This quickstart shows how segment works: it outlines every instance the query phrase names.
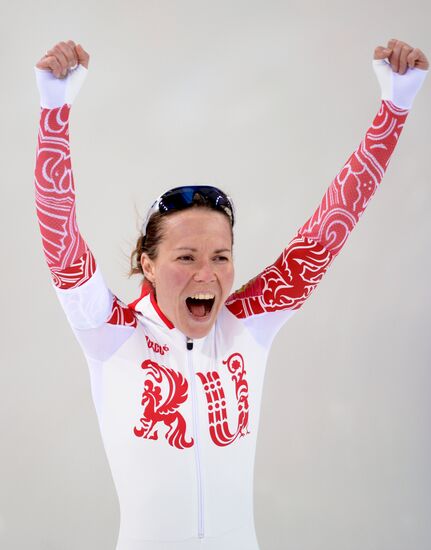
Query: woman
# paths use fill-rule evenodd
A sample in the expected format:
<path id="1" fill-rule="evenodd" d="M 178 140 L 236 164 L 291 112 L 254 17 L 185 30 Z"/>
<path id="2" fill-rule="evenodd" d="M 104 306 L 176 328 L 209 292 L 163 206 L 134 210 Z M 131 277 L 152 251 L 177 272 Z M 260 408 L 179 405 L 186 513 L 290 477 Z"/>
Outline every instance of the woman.
<path id="1" fill-rule="evenodd" d="M 373 65 L 382 89 L 382 104 L 366 136 L 329 187 L 320 205 L 276 261 L 239 290 L 230 295 L 234 275 L 232 255 L 234 211 L 231 199 L 220 190 L 209 187 L 178 188 L 163 194 L 150 209 L 133 257 L 133 271 L 145 275 L 140 298 L 126 306 L 106 286 L 95 261 L 76 225 L 73 181 L 69 155 L 68 124 L 70 107 L 85 77 L 90 56 L 72 41 L 59 43 L 37 63 L 36 73 L 42 105 L 36 168 L 36 203 L 44 249 L 58 297 L 89 364 L 93 397 L 105 448 L 120 501 L 121 521 L 117 550 L 190 550 L 204 546 L 211 550 L 258 550 L 253 517 L 253 466 L 266 361 L 273 338 L 279 329 L 304 303 L 341 249 L 382 178 L 403 127 L 407 114 L 429 68 L 425 54 L 401 41 L 391 39 L 386 47 L 376 47 Z"/>

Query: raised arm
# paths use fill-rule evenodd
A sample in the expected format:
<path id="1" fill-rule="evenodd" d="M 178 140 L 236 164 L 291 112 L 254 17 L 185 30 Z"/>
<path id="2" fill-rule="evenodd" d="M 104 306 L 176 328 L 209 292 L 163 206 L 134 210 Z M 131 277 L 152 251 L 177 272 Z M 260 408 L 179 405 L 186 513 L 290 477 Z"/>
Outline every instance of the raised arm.
<path id="1" fill-rule="evenodd" d="M 267 312 L 299 309 L 320 281 L 335 257 L 340 251 L 381 181 L 400 135 L 413 100 L 427 73 L 428 63 L 423 53 L 402 42 L 396 40 L 388 42 L 388 48 L 376 47 L 373 66 L 382 90 L 382 100 L 379 110 L 361 143 L 332 182 L 314 213 L 301 228 L 277 260 L 229 298 L 226 304 L 230 311 L 241 318 Z"/>
<path id="2" fill-rule="evenodd" d="M 72 288 L 82 285 L 93 275 L 96 267 L 94 258 L 79 231 L 76 220 L 75 201 L 75 191 L 70 156 L 69 133 L 69 119 L 71 104 L 86 76 L 89 56 L 82 49 L 73 47 L 65 48 L 60 44 L 56 46 L 67 64 L 69 70 L 64 70 L 60 65 L 56 55 L 45 55 L 36 66 L 36 75 L 41 98 L 41 107 L 35 171 L 35 194 L 37 211 L 44 252 L 55 286 L 64 289 Z"/>
<path id="3" fill-rule="evenodd" d="M 97 326 L 106 320 L 112 305 L 112 296 L 104 283 L 93 256 L 79 230 L 76 219 L 74 183 L 70 157 L 69 134 L 69 117 L 72 104 L 87 74 L 89 56 L 82 48 L 71 41 L 59 43 L 38 62 L 35 68 L 41 103 L 40 120 L 35 171 L 35 188 L 36 208 L 45 255 L 57 294 L 73 327 L 88 328 Z"/>

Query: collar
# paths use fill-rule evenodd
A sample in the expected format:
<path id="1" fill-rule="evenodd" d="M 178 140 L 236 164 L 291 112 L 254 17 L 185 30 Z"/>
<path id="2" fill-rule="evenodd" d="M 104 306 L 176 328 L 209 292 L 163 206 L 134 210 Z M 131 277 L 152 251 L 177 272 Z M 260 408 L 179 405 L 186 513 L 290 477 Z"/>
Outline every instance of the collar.
<path id="1" fill-rule="evenodd" d="M 164 329 L 168 328 L 172 332 L 171 335 L 174 339 L 178 339 L 178 342 L 184 344 L 186 339 L 186 337 L 181 331 L 177 330 L 173 323 L 169 320 L 160 308 L 156 300 L 153 287 L 145 280 L 141 290 L 141 296 L 127 306 Z M 193 342 L 197 349 L 201 348 L 207 340 L 209 335 L 198 339 L 193 339 Z M 209 334 L 214 335 L 217 319 Z"/>
<path id="2" fill-rule="evenodd" d="M 145 282 L 142 286 L 140 297 L 134 301 L 128 304 L 128 307 L 139 313 L 144 315 L 154 321 L 158 324 L 171 330 L 175 328 L 173 324 L 162 311 L 157 303 L 152 286 Z"/>

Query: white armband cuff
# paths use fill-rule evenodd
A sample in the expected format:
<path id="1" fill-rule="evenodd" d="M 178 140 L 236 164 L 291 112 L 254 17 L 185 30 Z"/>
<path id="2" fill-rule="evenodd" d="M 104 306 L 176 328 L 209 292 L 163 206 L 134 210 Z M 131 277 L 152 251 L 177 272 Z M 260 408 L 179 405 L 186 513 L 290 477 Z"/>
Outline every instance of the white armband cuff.
<path id="1" fill-rule="evenodd" d="M 373 68 L 380 85 L 382 94 L 382 100 L 386 100 L 390 101 L 400 108 L 407 109 L 411 108 L 415 97 L 427 75 L 429 71 L 416 68 L 407 68 L 406 73 L 402 75 L 393 71 L 389 62 L 384 59 L 373 59 Z"/>
<path id="2" fill-rule="evenodd" d="M 52 109 L 67 104 L 71 105 L 76 97 L 87 75 L 88 70 L 82 65 L 78 65 L 75 69 L 69 70 L 68 74 L 64 79 L 56 78 L 50 70 L 45 70 L 35 67 L 36 79 L 40 95 L 40 103 L 42 108 L 47 108 Z"/>

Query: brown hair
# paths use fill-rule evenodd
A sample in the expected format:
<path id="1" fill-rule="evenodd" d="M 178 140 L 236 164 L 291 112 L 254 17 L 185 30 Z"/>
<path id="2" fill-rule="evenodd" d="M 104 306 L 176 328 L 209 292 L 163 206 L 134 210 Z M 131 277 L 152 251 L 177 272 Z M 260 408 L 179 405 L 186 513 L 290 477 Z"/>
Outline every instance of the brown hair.
<path id="1" fill-rule="evenodd" d="M 156 259 L 158 252 L 158 247 L 165 234 L 164 231 L 165 227 L 164 218 L 179 211 L 180 210 L 173 210 L 165 213 L 155 212 L 150 218 L 148 222 L 145 236 L 141 233 L 137 240 L 136 246 L 131 255 L 129 277 L 135 274 L 143 274 L 141 259 L 142 254 L 146 253 L 151 260 Z M 216 208 L 203 197 L 200 194 L 196 193 L 190 206 L 186 207 L 186 209 L 194 207 L 204 208 L 220 212 L 226 216 L 230 223 L 232 240 L 233 246 L 233 230 L 230 216 L 220 208 Z"/>

